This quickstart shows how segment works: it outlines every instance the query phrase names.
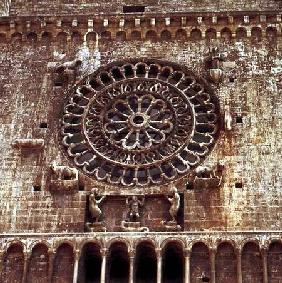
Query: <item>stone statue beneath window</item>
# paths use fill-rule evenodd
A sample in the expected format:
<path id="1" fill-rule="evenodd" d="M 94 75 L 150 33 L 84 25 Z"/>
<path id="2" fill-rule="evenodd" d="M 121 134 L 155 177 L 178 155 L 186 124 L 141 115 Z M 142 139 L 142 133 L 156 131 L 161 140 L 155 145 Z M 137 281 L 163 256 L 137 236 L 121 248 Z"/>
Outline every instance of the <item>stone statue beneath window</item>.
<path id="1" fill-rule="evenodd" d="M 96 189 L 92 189 L 90 194 L 89 197 L 89 208 L 88 208 L 90 215 L 90 222 L 86 222 L 86 231 L 93 232 L 104 232 L 106 231 L 106 227 L 105 227 L 103 222 L 100 221 L 101 215 L 102 217 L 102 212 L 99 206 L 104 200 L 107 197 L 105 196 L 99 197 Z"/>
<path id="2" fill-rule="evenodd" d="M 179 231 L 181 230 L 181 226 L 177 224 L 177 218 L 178 212 L 180 208 L 180 196 L 177 190 L 178 189 L 174 187 L 172 191 L 172 196 L 166 196 L 166 197 L 170 204 L 169 212 L 170 216 L 170 219 L 166 221 L 164 220 L 161 222 L 165 231 Z"/>
<path id="3" fill-rule="evenodd" d="M 170 197 L 167 197 L 167 198 L 171 205 L 169 211 L 171 217 L 173 222 L 177 222 L 177 216 L 180 206 L 180 195 L 178 193 L 176 188 L 175 187 L 173 191 L 173 195 L 170 199 Z"/>
<path id="4" fill-rule="evenodd" d="M 140 208 L 144 206 L 145 201 L 145 197 L 139 198 L 136 196 L 131 196 L 126 198 L 126 203 L 128 210 L 127 219 L 122 221 L 121 223 L 121 227 L 122 231 L 133 232 L 144 232 L 149 231 L 148 227 L 141 226 L 140 218 Z"/>
<path id="5" fill-rule="evenodd" d="M 89 211 L 91 215 L 92 220 L 96 223 L 99 222 L 100 216 L 101 218 L 102 213 L 101 208 L 100 210 L 99 206 L 105 198 L 105 196 L 103 196 L 98 199 L 97 197 L 97 193 L 95 189 L 93 189 L 90 194 L 89 197 Z"/>
<path id="6" fill-rule="evenodd" d="M 145 200 L 144 196 L 141 200 L 136 196 L 131 196 L 133 197 L 129 197 L 126 199 L 126 203 L 129 209 L 128 217 L 130 222 L 139 222 L 140 218 L 140 214 L 139 209 L 141 207 L 143 207 Z"/>

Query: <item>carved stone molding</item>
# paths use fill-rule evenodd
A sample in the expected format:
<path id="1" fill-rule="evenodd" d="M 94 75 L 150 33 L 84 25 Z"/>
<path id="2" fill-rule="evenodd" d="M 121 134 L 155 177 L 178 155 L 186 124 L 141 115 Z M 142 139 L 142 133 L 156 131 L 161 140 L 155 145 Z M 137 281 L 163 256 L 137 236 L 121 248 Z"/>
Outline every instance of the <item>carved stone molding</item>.
<path id="1" fill-rule="evenodd" d="M 44 147 L 44 140 L 42 139 L 34 139 L 31 138 L 27 139 L 18 139 L 14 140 L 12 144 L 14 147 L 21 148 L 36 148 L 40 149 Z"/>

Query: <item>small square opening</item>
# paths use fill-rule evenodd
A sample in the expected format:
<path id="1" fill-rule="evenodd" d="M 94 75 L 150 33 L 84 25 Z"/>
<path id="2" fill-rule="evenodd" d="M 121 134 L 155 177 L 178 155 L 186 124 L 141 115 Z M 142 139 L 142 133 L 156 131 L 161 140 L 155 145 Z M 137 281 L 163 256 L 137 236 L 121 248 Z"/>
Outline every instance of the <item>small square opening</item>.
<path id="1" fill-rule="evenodd" d="M 234 83 L 235 81 L 235 77 L 229 77 L 229 81 L 230 83 Z"/>
<path id="2" fill-rule="evenodd" d="M 235 184 L 235 188 L 243 188 L 243 186 L 242 182 L 236 182 Z"/>
<path id="3" fill-rule="evenodd" d="M 40 123 L 39 127 L 42 129 L 47 129 L 48 128 L 48 124 L 45 122 L 41 122 L 43 123 Z"/>
<path id="4" fill-rule="evenodd" d="M 84 191 L 85 189 L 84 185 L 83 184 L 79 184 L 79 191 Z"/>
<path id="5" fill-rule="evenodd" d="M 38 185 L 34 185 L 33 187 L 33 191 L 36 192 L 40 192 L 41 190 L 41 186 Z"/>
<path id="6" fill-rule="evenodd" d="M 129 6 L 123 6 L 123 13 L 141 13 L 145 12 L 145 6 L 141 5 L 131 5 Z"/>
<path id="7" fill-rule="evenodd" d="M 55 80 L 54 85 L 56 87 L 62 87 L 63 85 L 63 81 L 61 80 Z"/>
<path id="8" fill-rule="evenodd" d="M 237 116 L 236 119 L 236 123 L 238 124 L 242 124 L 243 123 L 243 119 L 242 116 Z"/>
<path id="9" fill-rule="evenodd" d="M 193 183 L 192 182 L 188 182 L 186 185 L 186 190 L 193 190 Z"/>

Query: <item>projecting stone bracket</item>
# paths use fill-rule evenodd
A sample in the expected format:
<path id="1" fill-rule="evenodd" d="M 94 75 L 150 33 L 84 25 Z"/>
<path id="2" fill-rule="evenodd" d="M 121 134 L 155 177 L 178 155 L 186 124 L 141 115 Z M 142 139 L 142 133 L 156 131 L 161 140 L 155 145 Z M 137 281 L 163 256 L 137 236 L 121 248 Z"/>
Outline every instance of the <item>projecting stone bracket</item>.
<path id="1" fill-rule="evenodd" d="M 222 79 L 223 75 L 223 71 L 219 68 L 214 68 L 216 69 L 209 69 L 209 76 L 212 81 L 212 82 L 217 83 L 219 83 Z"/>
<path id="2" fill-rule="evenodd" d="M 200 166 L 195 170 L 196 175 L 193 184 L 194 189 L 212 189 L 220 187 L 222 183 L 223 177 L 223 172 L 224 166 L 219 164 L 214 167 L 216 168 L 211 168 L 207 166 Z"/>
<path id="3" fill-rule="evenodd" d="M 79 187 L 78 180 L 51 180 L 50 185 L 50 189 L 52 192 L 59 193 L 64 193 L 62 194 L 69 193 L 74 193 L 78 191 Z"/>
<path id="4" fill-rule="evenodd" d="M 75 60 L 62 63 L 60 62 L 49 62 L 47 66 L 48 70 L 52 72 L 53 74 L 53 79 L 55 88 L 56 87 L 61 87 L 65 86 L 69 84 L 75 83 L 75 81 L 78 75 L 80 66 L 81 66 L 82 62 L 81 60 L 75 59 Z"/>
<path id="5" fill-rule="evenodd" d="M 90 223 L 92 222 L 88 222 L 85 224 L 86 230 L 86 231 L 91 232 L 106 232 L 106 228 L 103 222 L 96 222 Z"/>
<path id="6" fill-rule="evenodd" d="M 181 231 L 181 226 L 176 223 L 178 222 L 174 221 L 162 221 L 161 223 L 163 227 L 162 226 L 162 230 L 167 231 L 165 232 Z"/>
<path id="7" fill-rule="evenodd" d="M 78 191 L 79 189 L 79 185 L 78 170 L 74 168 L 71 168 L 67 166 L 57 166 L 54 162 L 51 166 L 51 173 L 50 190 L 57 193 L 74 193 Z"/>
<path id="8" fill-rule="evenodd" d="M 140 222 L 132 222 L 122 221 L 121 224 L 121 230 L 127 232 L 149 232 L 149 228 L 147 227 L 142 227 Z"/>
<path id="9" fill-rule="evenodd" d="M 217 47 L 213 47 L 212 49 L 211 47 L 209 54 L 206 59 L 206 67 L 208 70 L 208 76 L 211 81 L 216 84 L 220 83 L 222 81 L 223 75 L 222 67 L 222 63 L 225 59 L 224 55 L 221 53 L 219 51 Z"/>
<path id="10" fill-rule="evenodd" d="M 232 129 L 232 123 L 233 121 L 232 116 L 230 111 L 230 107 L 226 107 L 224 113 L 223 117 L 224 119 L 224 130 L 227 131 L 231 131 Z"/>
<path id="11" fill-rule="evenodd" d="M 15 147 L 19 148 L 34 149 L 42 149 L 44 146 L 44 140 L 42 139 L 35 139 L 29 138 L 31 139 L 17 139 L 13 141 L 12 145 Z"/>

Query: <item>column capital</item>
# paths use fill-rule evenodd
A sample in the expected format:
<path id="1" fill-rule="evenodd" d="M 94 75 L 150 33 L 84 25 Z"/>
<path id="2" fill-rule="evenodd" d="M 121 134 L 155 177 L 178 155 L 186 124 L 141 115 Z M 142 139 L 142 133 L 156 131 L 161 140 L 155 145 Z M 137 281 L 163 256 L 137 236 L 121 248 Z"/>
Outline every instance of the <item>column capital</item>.
<path id="1" fill-rule="evenodd" d="M 100 251 L 100 253 L 102 257 L 106 257 L 108 253 L 108 249 L 106 248 L 101 248 Z"/>
<path id="2" fill-rule="evenodd" d="M 261 252 L 263 253 L 267 253 L 268 251 L 268 245 L 262 245 L 260 248 Z"/>
<path id="3" fill-rule="evenodd" d="M 190 257 L 191 255 L 191 249 L 184 249 L 184 251 L 183 252 L 185 257 Z"/>
<path id="4" fill-rule="evenodd" d="M 55 256 L 56 252 L 53 250 L 48 250 L 48 256 L 52 258 L 53 257 Z"/>
<path id="5" fill-rule="evenodd" d="M 80 254 L 80 250 L 74 250 L 75 261 L 76 260 L 78 260 L 80 256 L 81 252 Z"/>
<path id="6" fill-rule="evenodd" d="M 210 254 L 210 255 L 215 256 L 217 252 L 217 247 L 215 246 L 213 246 L 209 248 Z"/>
<path id="7" fill-rule="evenodd" d="M 24 254 L 24 259 L 27 260 L 29 259 L 32 253 L 32 251 L 25 251 Z"/>
<path id="8" fill-rule="evenodd" d="M 134 258 L 135 256 L 135 250 L 133 249 L 131 250 L 129 250 L 128 253 L 130 258 Z"/>
<path id="9" fill-rule="evenodd" d="M 157 257 L 162 257 L 162 249 L 160 248 L 155 248 L 155 250 Z"/>

